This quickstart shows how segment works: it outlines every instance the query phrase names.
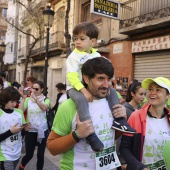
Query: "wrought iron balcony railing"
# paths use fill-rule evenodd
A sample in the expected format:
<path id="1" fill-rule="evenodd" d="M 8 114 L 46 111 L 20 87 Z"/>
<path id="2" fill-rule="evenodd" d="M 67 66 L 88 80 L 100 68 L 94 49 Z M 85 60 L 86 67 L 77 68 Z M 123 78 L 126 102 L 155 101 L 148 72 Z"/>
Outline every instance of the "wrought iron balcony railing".
<path id="1" fill-rule="evenodd" d="M 50 38 L 49 47 L 49 51 L 52 51 L 58 49 L 65 48 L 64 33 L 63 31 L 60 31 L 56 32 L 52 34 L 51 34 Z M 46 37 L 43 38 L 37 42 L 32 51 L 31 52 L 31 56 L 34 56 L 40 54 L 45 53 L 46 45 Z M 28 50 L 31 44 L 28 46 L 22 47 L 22 48 L 18 50 L 18 58 L 21 59 L 25 59 L 28 52 Z"/>
<path id="2" fill-rule="evenodd" d="M 149 21 L 153 21 L 157 19 L 166 18 L 164 17 L 170 16 L 170 0 L 163 0 L 165 1 L 159 0 L 130 0 L 122 4 L 121 5 L 121 10 L 120 25 L 120 29 L 125 28 L 139 24 L 148 22 Z"/>
<path id="3" fill-rule="evenodd" d="M 52 34 L 51 34 L 50 38 L 49 47 L 49 51 L 54 51 L 52 50 L 59 49 L 65 47 L 64 34 L 64 32 L 62 31 L 58 31 L 56 32 Z M 37 43 L 33 49 L 31 53 L 32 56 L 36 55 L 40 53 L 44 53 L 46 48 L 46 37 L 43 38 L 39 41 Z"/>

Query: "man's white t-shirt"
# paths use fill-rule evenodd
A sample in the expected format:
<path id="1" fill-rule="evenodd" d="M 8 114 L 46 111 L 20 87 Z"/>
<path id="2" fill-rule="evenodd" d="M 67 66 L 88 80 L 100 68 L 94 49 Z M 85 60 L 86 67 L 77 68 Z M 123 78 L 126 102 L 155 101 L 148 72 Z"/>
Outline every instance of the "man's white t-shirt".
<path id="1" fill-rule="evenodd" d="M 89 109 L 92 121 L 95 128 L 95 132 L 99 138 L 103 143 L 105 148 L 108 148 L 114 145 L 115 133 L 116 132 L 112 129 L 113 117 L 107 101 L 104 97 L 104 99 L 96 100 L 95 100 L 91 103 L 89 103 Z M 74 145 L 74 147 L 67 152 L 62 155 L 62 158 L 60 162 L 60 166 L 61 170 L 66 170 L 64 169 L 71 170 L 95 170 L 96 168 L 96 160 L 95 162 L 96 153 L 92 150 L 90 145 L 86 142 L 86 139 L 81 139 L 78 143 Z M 61 104 L 55 117 L 52 129 L 54 132 L 62 136 L 68 135 L 69 134 L 76 129 L 76 107 L 74 103 L 71 99 L 70 99 L 65 102 Z"/>

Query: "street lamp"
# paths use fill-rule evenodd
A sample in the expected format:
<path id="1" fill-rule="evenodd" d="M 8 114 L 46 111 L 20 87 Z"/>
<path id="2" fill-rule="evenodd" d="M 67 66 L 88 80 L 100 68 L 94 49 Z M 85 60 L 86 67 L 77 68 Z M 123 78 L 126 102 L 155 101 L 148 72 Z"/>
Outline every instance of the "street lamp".
<path id="1" fill-rule="evenodd" d="M 46 6 L 48 7 L 43 11 L 44 21 L 44 26 L 45 26 L 47 31 L 46 40 L 46 49 L 45 62 L 44 77 L 44 83 L 46 90 L 45 95 L 47 95 L 47 79 L 48 63 L 48 57 L 49 41 L 49 32 L 50 28 L 52 25 L 54 18 L 54 13 L 55 13 L 53 10 L 52 11 L 50 6 Z"/>
<path id="2" fill-rule="evenodd" d="M 3 68 L 4 70 L 4 66 L 3 57 L 5 53 L 5 48 L 6 46 L 3 41 L 0 45 L 0 58 L 1 66 L 1 70 L 0 71 L 4 71 Z"/>

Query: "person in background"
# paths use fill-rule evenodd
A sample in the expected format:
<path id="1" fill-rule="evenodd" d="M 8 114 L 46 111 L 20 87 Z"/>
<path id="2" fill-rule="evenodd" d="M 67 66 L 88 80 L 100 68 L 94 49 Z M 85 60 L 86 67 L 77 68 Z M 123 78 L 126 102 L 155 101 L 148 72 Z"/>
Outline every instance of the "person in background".
<path id="1" fill-rule="evenodd" d="M 67 86 L 62 83 L 57 83 L 59 84 L 55 84 L 57 85 L 55 86 L 58 92 L 57 96 L 56 103 L 52 109 L 56 114 L 57 110 L 61 103 L 65 101 L 66 99 L 67 101 L 66 87 Z"/>
<path id="2" fill-rule="evenodd" d="M 126 101 L 125 100 L 120 93 L 116 90 L 117 95 L 121 105 L 122 104 Z M 112 80 L 112 86 L 114 89 L 114 82 Z"/>
<path id="3" fill-rule="evenodd" d="M 103 57 L 99 57 L 97 58 L 91 59 L 85 62 L 82 67 L 82 76 L 85 86 L 93 96 L 94 100 L 89 103 L 89 108 L 91 119 L 81 122 L 77 113 L 76 106 L 75 102 L 71 98 L 64 102 L 59 108 L 55 117 L 52 129 L 47 141 L 47 147 L 53 155 L 62 154 L 62 158 L 60 162 L 60 166 L 61 170 L 71 170 L 75 169 L 80 170 L 84 169 L 89 170 L 99 169 L 99 167 L 103 169 L 111 169 L 115 168 L 120 165 L 115 149 L 115 131 L 112 127 L 113 118 L 112 113 L 107 100 L 106 99 L 108 92 L 111 87 L 112 78 L 114 73 L 113 67 L 111 62 Z M 103 142 L 105 151 L 96 153 L 86 141 L 86 137 L 95 132 L 99 138 Z M 124 117 L 126 114 L 124 106 L 120 104 L 113 106 L 116 108 L 113 113 L 115 117 Z M 109 158 L 110 164 L 104 164 L 104 160 L 108 161 L 107 158 Z M 115 92 L 113 97 L 118 99 L 116 92 Z"/>
<path id="4" fill-rule="evenodd" d="M 2 78 L 4 86 L 3 84 L 3 88 L 5 88 L 11 86 L 11 83 L 7 81 L 6 80 L 6 73 L 4 72 L 0 72 L 0 77 Z"/>
<path id="5" fill-rule="evenodd" d="M 14 81 L 12 84 L 12 86 L 18 89 L 22 86 L 15 80 Z"/>
<path id="6" fill-rule="evenodd" d="M 93 101 L 93 99 L 92 95 L 84 86 L 81 81 L 82 80 L 81 69 L 82 65 L 88 60 L 96 57 L 100 58 L 101 56 L 93 46 L 96 44 L 98 36 L 98 28 L 93 23 L 89 22 L 84 22 L 76 25 L 73 30 L 73 37 L 75 44 L 75 48 L 73 52 L 69 55 L 66 61 L 66 66 L 67 88 L 67 92 L 69 97 L 75 101 L 78 113 L 82 122 L 91 119 L 89 112 L 88 105 L 88 103 Z M 130 127 L 124 119 L 123 117 L 118 119 L 114 117 L 112 128 L 113 128 L 120 131 L 131 133 L 135 133 L 135 130 Z M 95 133 L 94 134 L 90 134 L 86 139 L 89 144 L 90 144 L 93 150 L 97 152 L 103 150 L 104 145 L 103 144 L 99 139 Z M 119 99 L 117 102 L 117 99 L 113 97 L 115 92 L 111 87 L 107 98 L 110 107 L 113 112 L 113 107 L 114 105 L 119 103 Z"/>
<path id="7" fill-rule="evenodd" d="M 143 101 L 140 105 L 141 107 L 145 105 L 149 104 L 147 98 L 147 94 L 146 92 L 146 96 Z M 136 79 L 132 79 L 131 82 L 131 84 L 137 83 L 139 81 Z"/>
<path id="8" fill-rule="evenodd" d="M 127 164 L 126 170 L 144 170 L 167 169 L 164 161 L 163 154 L 163 149 L 166 142 L 170 140 L 170 113 L 165 106 L 166 102 L 170 97 L 170 82 L 167 78 L 161 77 L 154 78 L 156 79 L 148 78 L 142 81 L 142 87 L 148 90 L 148 97 L 149 105 L 144 106 L 139 110 L 134 111 L 129 118 L 128 122 L 131 126 L 137 130 L 137 134 L 123 134 L 120 146 L 120 152 Z"/>
<path id="9" fill-rule="evenodd" d="M 141 108 L 141 106 L 140 106 L 144 99 L 145 99 L 146 95 L 146 89 L 145 89 L 142 87 L 140 82 L 135 82 L 137 83 L 130 84 L 127 91 L 126 102 L 124 103 L 125 109 L 126 107 L 127 121 L 132 113 L 133 112 L 136 110 L 142 109 Z"/>
<path id="10" fill-rule="evenodd" d="M 34 82 L 38 79 L 32 76 L 28 76 L 30 77 L 27 77 L 26 87 L 24 86 L 23 85 L 25 85 L 24 82 L 24 80 L 22 85 L 21 87 L 21 92 L 22 90 L 25 96 L 26 94 L 26 97 L 30 97 L 30 96 L 32 92 L 32 87 L 34 83 Z M 25 110 L 24 113 L 25 119 L 27 116 L 27 110 Z"/>
<path id="11" fill-rule="evenodd" d="M 42 170 L 44 165 L 44 154 L 46 146 L 46 141 L 49 133 L 47 124 L 46 113 L 47 109 L 49 109 L 50 105 L 50 100 L 46 97 L 43 95 L 44 85 L 42 81 L 35 81 L 32 87 L 32 92 L 30 97 L 25 97 L 21 91 L 22 96 L 22 100 L 19 106 L 19 108 L 23 110 L 27 109 L 27 115 L 26 120 L 28 120 L 31 124 L 31 128 L 29 132 L 25 135 L 25 147 L 26 153 L 24 157 L 22 158 L 21 163 L 19 167 L 19 170 L 24 170 L 24 169 L 27 164 L 32 158 L 34 154 L 35 149 L 36 145 L 38 147 L 37 152 L 37 170 Z"/>
<path id="12" fill-rule="evenodd" d="M 134 84 L 135 83 L 139 81 L 136 79 L 132 79 L 130 83 L 130 84 Z"/>
<path id="13" fill-rule="evenodd" d="M 27 132 L 30 128 L 30 123 L 24 124 L 26 123 L 24 117 L 22 110 L 18 109 L 15 108 L 16 105 L 20 98 L 20 94 L 19 94 L 18 90 L 13 87 L 8 87 L 4 89 L 3 89 L 1 93 L 0 94 L 0 102 L 1 106 L 0 113 L 0 147 L 1 145 L 0 154 L 0 169 L 3 170 L 15 170 L 15 168 L 19 160 L 21 153 L 22 143 L 22 139 L 21 132 L 24 128 Z"/>
<path id="14" fill-rule="evenodd" d="M 144 99 L 146 95 L 146 89 L 142 88 L 141 83 L 139 82 L 135 82 L 137 83 L 130 84 L 127 91 L 126 102 L 125 101 L 124 105 L 126 109 L 127 120 L 128 120 L 130 116 L 135 110 L 139 110 L 141 107 L 140 105 Z M 121 140 L 121 137 L 120 137 L 117 142 L 117 146 L 116 146 L 118 151 L 118 155 L 122 166 L 116 169 L 119 170 L 125 170 L 126 168 L 126 163 L 122 157 L 119 152 L 119 148 Z"/>
<path id="15" fill-rule="evenodd" d="M 3 88 L 3 81 L 1 77 L 0 78 L 0 94 L 2 92 Z"/>
<path id="16" fill-rule="evenodd" d="M 26 83 L 26 87 L 24 89 L 25 93 L 24 91 L 25 95 L 27 95 L 27 97 L 30 97 L 32 91 L 32 87 L 35 81 L 37 81 L 37 78 L 33 77 L 34 76 L 31 76 L 27 77 Z"/>

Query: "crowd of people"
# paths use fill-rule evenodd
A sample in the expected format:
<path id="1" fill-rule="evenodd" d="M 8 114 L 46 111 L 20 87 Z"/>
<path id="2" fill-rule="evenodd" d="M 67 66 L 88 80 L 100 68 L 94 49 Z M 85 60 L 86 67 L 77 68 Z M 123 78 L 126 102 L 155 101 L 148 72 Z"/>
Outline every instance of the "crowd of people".
<path id="1" fill-rule="evenodd" d="M 19 163 L 19 170 L 24 170 L 28 163 L 33 157 L 36 146 L 37 148 L 37 170 L 43 170 L 44 162 L 44 155 L 46 146 L 52 155 L 62 154 L 60 165 L 60 170 L 71 170 L 75 169 L 80 170 L 103 170 L 107 169 L 111 170 L 115 169 L 120 170 L 166 170 L 170 169 L 170 159 L 167 154 L 170 149 L 169 145 L 170 141 L 170 113 L 169 108 L 170 104 L 170 80 L 164 77 L 151 78 L 147 78 L 140 82 L 134 79 L 128 87 L 126 98 L 123 98 L 120 93 L 115 90 L 113 80 L 114 72 L 114 68 L 111 62 L 106 58 L 101 56 L 94 47 L 98 37 L 98 29 L 94 24 L 86 22 L 76 25 L 73 31 L 73 37 L 75 44 L 75 49 L 68 57 L 66 63 L 66 69 L 67 85 L 60 82 L 56 84 L 56 102 L 54 106 L 51 106 L 50 99 L 44 93 L 45 88 L 43 82 L 32 76 L 27 77 L 26 82 L 19 83 L 15 80 L 10 84 L 6 79 L 6 73 L 0 72 L 0 170 L 14 170 Z M 55 116 L 51 131 L 49 132 L 46 112 L 51 108 L 54 112 Z M 25 142 L 25 154 L 21 157 L 22 142 Z"/>

